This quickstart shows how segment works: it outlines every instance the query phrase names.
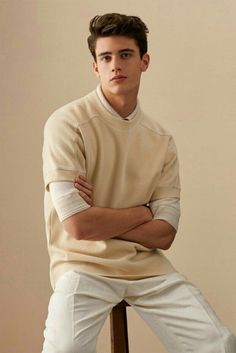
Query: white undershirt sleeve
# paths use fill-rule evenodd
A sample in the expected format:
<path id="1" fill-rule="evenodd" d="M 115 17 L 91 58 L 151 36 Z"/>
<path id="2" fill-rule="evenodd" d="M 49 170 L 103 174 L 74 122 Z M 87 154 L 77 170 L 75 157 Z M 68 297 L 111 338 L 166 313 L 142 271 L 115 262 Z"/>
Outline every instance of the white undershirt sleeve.
<path id="1" fill-rule="evenodd" d="M 153 214 L 153 218 L 156 219 L 164 220 L 166 221 L 174 227 L 177 232 L 179 222 L 180 214 L 180 201 L 178 198 L 170 197 L 171 198 L 166 198 L 160 199 L 150 202 L 149 206 Z"/>
<path id="2" fill-rule="evenodd" d="M 60 221 L 62 222 L 67 218 L 79 212 L 83 211 L 87 209 L 91 206 L 85 202 L 83 198 L 79 195 L 79 191 L 75 187 L 73 182 L 60 181 L 50 183 L 49 188 L 51 194 L 52 202 L 57 212 Z"/>

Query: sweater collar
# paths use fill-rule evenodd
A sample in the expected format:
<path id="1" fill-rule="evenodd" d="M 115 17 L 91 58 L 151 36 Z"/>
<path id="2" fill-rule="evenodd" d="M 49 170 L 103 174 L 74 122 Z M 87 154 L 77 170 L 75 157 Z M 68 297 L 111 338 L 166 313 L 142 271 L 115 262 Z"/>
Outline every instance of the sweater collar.
<path id="1" fill-rule="evenodd" d="M 119 115 L 113 108 L 109 103 L 105 97 L 102 91 L 101 86 L 102 85 L 98 85 L 96 89 L 96 92 L 101 102 L 106 109 L 107 110 L 113 115 L 117 118 L 119 119 L 131 121 L 136 115 L 139 109 L 139 101 L 137 104 L 134 110 L 131 114 L 124 118 Z"/>

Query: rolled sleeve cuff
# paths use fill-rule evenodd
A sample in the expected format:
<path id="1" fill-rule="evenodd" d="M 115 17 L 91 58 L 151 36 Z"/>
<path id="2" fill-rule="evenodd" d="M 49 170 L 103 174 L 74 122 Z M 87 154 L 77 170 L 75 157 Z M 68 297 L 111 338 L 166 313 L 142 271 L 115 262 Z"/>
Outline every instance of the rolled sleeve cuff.
<path id="1" fill-rule="evenodd" d="M 177 232 L 179 223 L 180 215 L 180 203 L 179 198 L 171 197 L 169 198 L 165 198 L 157 200 L 150 202 L 149 206 L 153 214 L 153 219 L 157 219 L 164 220 L 170 224 L 174 227 Z"/>
<path id="2" fill-rule="evenodd" d="M 86 203 L 82 197 L 79 194 L 78 190 L 74 186 L 72 182 L 54 182 L 50 184 L 50 191 L 52 199 L 53 204 L 57 212 L 59 220 L 62 222 L 67 218 L 79 212 L 81 212 L 91 207 L 90 205 Z"/>

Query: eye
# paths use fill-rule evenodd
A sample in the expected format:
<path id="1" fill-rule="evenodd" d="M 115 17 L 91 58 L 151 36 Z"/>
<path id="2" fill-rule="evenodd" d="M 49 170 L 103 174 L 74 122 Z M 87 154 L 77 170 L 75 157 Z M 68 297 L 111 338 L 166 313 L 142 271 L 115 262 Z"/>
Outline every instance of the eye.
<path id="1" fill-rule="evenodd" d="M 106 56 L 101 57 L 101 61 L 108 62 L 110 61 L 111 57 L 108 55 L 104 55 Z"/>
<path id="2" fill-rule="evenodd" d="M 130 52 L 125 52 L 121 54 L 121 58 L 124 59 L 130 58 L 132 55 Z"/>

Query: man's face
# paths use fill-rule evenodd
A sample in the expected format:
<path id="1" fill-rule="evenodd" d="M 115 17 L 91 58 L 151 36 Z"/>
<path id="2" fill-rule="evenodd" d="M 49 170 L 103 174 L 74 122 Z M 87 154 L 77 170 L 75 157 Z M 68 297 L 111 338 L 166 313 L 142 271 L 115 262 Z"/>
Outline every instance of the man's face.
<path id="1" fill-rule="evenodd" d="M 138 47 L 134 40 L 134 39 L 123 36 L 111 36 L 109 37 L 101 37 L 97 39 L 96 46 L 96 54 L 97 62 L 94 62 L 93 66 L 96 74 L 100 79 L 103 92 L 105 96 L 118 95 L 137 95 L 139 87 L 141 74 L 148 68 L 149 60 L 149 55 L 145 53 L 142 59 L 141 59 Z"/>

